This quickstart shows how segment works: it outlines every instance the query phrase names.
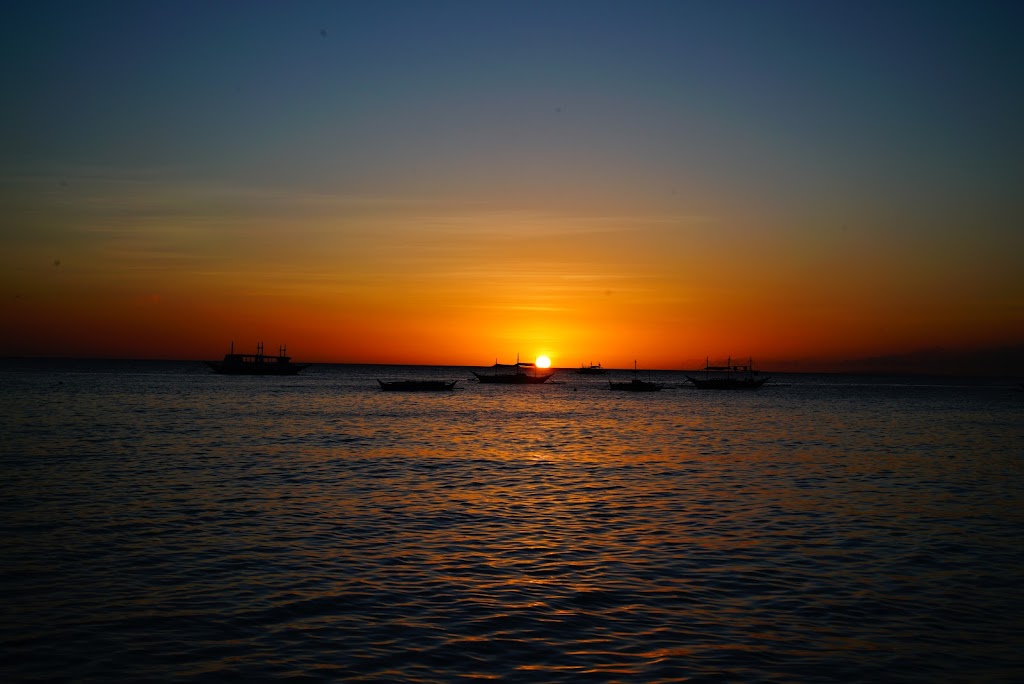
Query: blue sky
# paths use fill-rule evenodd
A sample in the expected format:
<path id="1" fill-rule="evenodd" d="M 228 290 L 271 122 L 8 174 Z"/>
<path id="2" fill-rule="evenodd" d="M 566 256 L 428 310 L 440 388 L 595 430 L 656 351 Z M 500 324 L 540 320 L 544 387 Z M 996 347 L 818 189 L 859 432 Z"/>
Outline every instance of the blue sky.
<path id="1" fill-rule="evenodd" d="M 6 22 L 4 87 L 13 103 L 4 115 L 16 160 L 177 166 L 243 175 L 248 165 L 295 154 L 293 175 L 339 176 L 362 164 L 404 166 L 410 157 L 435 155 L 460 169 L 457 157 L 475 134 L 498 153 L 518 144 L 544 149 L 553 144 L 589 146 L 602 162 L 637 154 L 646 169 L 659 150 L 678 165 L 683 155 L 734 175 L 728 155 L 757 164 L 776 154 L 816 167 L 829 160 L 822 150 L 864 174 L 892 172 L 871 166 L 888 160 L 922 173 L 960 164 L 1006 172 L 1021 170 L 1004 149 L 1021 143 L 1012 132 L 1024 112 L 1018 3 L 610 2 L 382 2 L 369 3 L 28 3 L 16 6 Z"/>

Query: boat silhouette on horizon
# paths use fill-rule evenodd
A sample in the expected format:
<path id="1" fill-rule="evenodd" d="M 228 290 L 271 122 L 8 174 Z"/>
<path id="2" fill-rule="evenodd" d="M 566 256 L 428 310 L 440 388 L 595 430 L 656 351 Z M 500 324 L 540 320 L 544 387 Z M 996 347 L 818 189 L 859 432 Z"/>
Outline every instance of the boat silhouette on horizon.
<path id="1" fill-rule="evenodd" d="M 545 382 L 553 375 L 555 371 L 538 372 L 535 363 L 521 362 L 517 358 L 517 362 L 513 364 L 500 364 L 496 362 L 491 368 L 492 373 L 481 373 L 471 370 L 472 374 L 482 383 L 489 384 L 540 384 Z M 531 374 L 528 369 L 534 369 Z"/>
<path id="2" fill-rule="evenodd" d="M 313 364 L 292 362 L 290 357 L 286 355 L 286 349 L 285 345 L 280 345 L 278 355 L 264 355 L 262 342 L 257 344 L 257 352 L 253 354 L 235 354 L 232 340 L 230 350 L 221 361 L 204 361 L 204 363 L 216 373 L 230 375 L 296 375 Z"/>
<path id="3" fill-rule="evenodd" d="M 615 391 L 640 392 L 651 392 L 660 391 L 664 388 L 662 384 L 650 381 L 641 380 L 637 375 L 636 360 L 634 366 L 633 377 L 630 381 L 620 382 L 609 381 L 609 389 Z"/>
<path id="4" fill-rule="evenodd" d="M 707 358 L 703 369 L 704 377 L 686 376 L 693 385 L 700 389 L 759 389 L 770 377 L 760 375 L 760 371 L 753 368 L 752 359 L 746 364 L 733 364 L 730 356 L 724 366 L 711 366 Z"/>
<path id="5" fill-rule="evenodd" d="M 602 367 L 601 363 L 595 364 L 591 363 L 588 367 L 581 364 L 580 368 L 574 370 L 575 374 L 592 375 L 598 375 L 607 373 L 607 370 Z"/>

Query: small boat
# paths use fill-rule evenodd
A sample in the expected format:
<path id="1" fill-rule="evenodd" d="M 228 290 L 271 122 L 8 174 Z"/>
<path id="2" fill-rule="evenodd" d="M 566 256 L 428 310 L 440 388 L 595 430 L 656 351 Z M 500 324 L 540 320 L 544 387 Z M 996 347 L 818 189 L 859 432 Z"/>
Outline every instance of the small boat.
<path id="1" fill-rule="evenodd" d="M 377 380 L 382 391 L 399 391 L 422 392 L 452 391 L 459 380 L 454 380 L 450 382 L 442 380 L 411 380 L 385 381 Z"/>
<path id="2" fill-rule="evenodd" d="M 534 363 L 520 362 L 517 356 L 517 362 L 513 364 L 503 364 L 495 363 L 490 374 L 471 371 L 481 383 L 494 384 L 540 384 L 545 382 L 553 375 L 555 371 L 539 372 Z M 532 372 L 527 371 L 532 368 Z"/>
<path id="3" fill-rule="evenodd" d="M 637 376 L 636 362 L 634 362 L 634 376 L 629 382 L 617 382 L 609 381 L 609 388 L 614 391 L 647 392 L 661 391 L 664 388 L 662 384 L 649 381 L 640 380 Z"/>
<path id="4" fill-rule="evenodd" d="M 291 357 L 287 356 L 285 346 L 280 346 L 278 356 L 264 354 L 262 342 L 258 343 L 256 354 L 238 354 L 234 353 L 232 341 L 230 351 L 222 361 L 204 361 L 215 373 L 233 375 L 295 375 L 312 365 L 308 363 L 295 363 L 291 361 Z"/>
<path id="5" fill-rule="evenodd" d="M 589 366 L 583 366 L 582 363 L 580 368 L 573 371 L 578 374 L 591 375 L 607 374 L 607 369 L 603 368 L 600 363 L 596 364 L 591 363 Z"/>
<path id="6" fill-rule="evenodd" d="M 770 378 L 760 376 L 760 371 L 753 369 L 752 359 L 746 364 L 733 364 L 730 356 L 725 366 L 711 366 L 706 358 L 703 378 L 686 375 L 687 379 L 698 388 L 703 389 L 758 389 Z"/>

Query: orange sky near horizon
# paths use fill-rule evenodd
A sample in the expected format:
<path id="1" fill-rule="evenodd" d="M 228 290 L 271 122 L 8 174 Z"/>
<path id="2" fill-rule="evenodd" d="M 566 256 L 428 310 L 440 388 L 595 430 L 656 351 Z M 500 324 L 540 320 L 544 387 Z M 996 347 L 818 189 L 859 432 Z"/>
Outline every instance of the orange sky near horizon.
<path id="1" fill-rule="evenodd" d="M 877 239 L 836 225 L 828 234 L 803 230 L 796 220 L 782 228 L 742 215 L 631 214 L 619 206 L 598 215 L 488 210 L 482 207 L 444 207 L 432 202 L 357 202 L 345 199 L 251 193 L 262 198 L 255 209 L 208 211 L 203 204 L 229 204 L 250 194 L 231 189 L 182 187 L 171 193 L 164 184 L 136 183 L 120 207 L 116 184 L 85 178 L 74 191 L 29 182 L 21 189 L 21 220 L 34 236 L 60 228 L 68 238 L 59 249 L 45 239 L 27 241 L 4 253 L 4 287 L 9 293 L 0 313 L 11 326 L 1 345 L 4 355 L 217 359 L 233 340 L 239 351 L 252 351 L 261 340 L 269 351 L 284 343 L 297 359 L 330 362 L 480 365 L 547 354 L 556 366 L 570 367 L 593 361 L 612 367 L 691 368 L 706 358 L 754 356 L 762 366 L 802 360 L 818 368 L 831 361 L 927 348 L 937 340 L 954 349 L 1013 343 L 1024 337 L 1021 321 L 1006 315 L 1021 300 L 1011 252 L 977 245 L 953 230 L 944 243 L 900 242 L 898 229 L 880 253 Z M 62 211 L 36 211 L 32 192 L 65 198 Z"/>
<path id="2" fill-rule="evenodd" d="M 15 3 L 8 20 L 0 129 L 8 133 L 0 160 L 0 356 L 219 359 L 233 340 L 239 352 L 284 344 L 296 359 L 315 362 L 485 365 L 545 354 L 563 368 L 598 361 L 608 367 L 682 368 L 734 356 L 776 368 L 828 370 L 847 360 L 936 349 L 965 350 L 1024 345 L 1024 206 L 1021 202 L 1024 44 L 1017 34 L 1022 12 L 1015 3 L 525 3 L 329 3 L 312 7 L 253 2 L 240 14 L 232 5 L 185 3 L 66 3 L 58 13 L 34 3 Z"/>

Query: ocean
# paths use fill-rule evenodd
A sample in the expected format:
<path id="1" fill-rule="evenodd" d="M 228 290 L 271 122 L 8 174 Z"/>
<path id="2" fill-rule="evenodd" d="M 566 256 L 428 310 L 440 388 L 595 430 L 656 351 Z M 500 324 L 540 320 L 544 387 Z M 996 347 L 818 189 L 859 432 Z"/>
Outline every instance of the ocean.
<path id="1" fill-rule="evenodd" d="M 315 365 L 297 377 L 229 377 L 212 374 L 197 362 L 0 360 L 0 591 L 0 677 L 5 681 L 323 681 L 452 682 L 482 680 L 525 682 L 1024 682 L 1024 395 L 1018 380 L 782 374 L 756 392 L 698 391 L 678 372 L 652 372 L 668 389 L 648 394 L 610 392 L 606 380 L 631 377 L 626 371 L 595 377 L 560 371 L 548 385 L 514 387 L 477 384 L 467 368 Z M 376 379 L 460 379 L 455 393 L 381 393 Z"/>

